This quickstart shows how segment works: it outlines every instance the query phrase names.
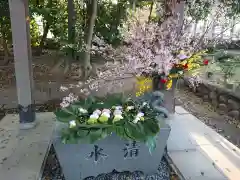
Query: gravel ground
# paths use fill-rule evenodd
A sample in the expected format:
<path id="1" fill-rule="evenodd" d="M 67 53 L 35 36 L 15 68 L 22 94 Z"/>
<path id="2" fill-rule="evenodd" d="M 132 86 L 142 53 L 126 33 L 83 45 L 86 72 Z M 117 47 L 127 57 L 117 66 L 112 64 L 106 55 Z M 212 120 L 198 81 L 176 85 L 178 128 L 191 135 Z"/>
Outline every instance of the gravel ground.
<path id="1" fill-rule="evenodd" d="M 127 171 L 121 172 L 114 171 L 106 174 L 100 174 L 99 176 L 95 177 L 90 177 L 83 179 L 86 180 L 136 180 L 179 180 L 178 175 L 177 177 L 176 173 L 171 169 L 164 156 L 159 166 L 158 171 L 156 174 L 148 175 L 144 175 L 144 173 L 140 171 L 130 172 Z M 53 146 L 50 149 L 46 162 L 43 173 L 42 180 L 65 180 L 65 179 L 63 174 Z"/>

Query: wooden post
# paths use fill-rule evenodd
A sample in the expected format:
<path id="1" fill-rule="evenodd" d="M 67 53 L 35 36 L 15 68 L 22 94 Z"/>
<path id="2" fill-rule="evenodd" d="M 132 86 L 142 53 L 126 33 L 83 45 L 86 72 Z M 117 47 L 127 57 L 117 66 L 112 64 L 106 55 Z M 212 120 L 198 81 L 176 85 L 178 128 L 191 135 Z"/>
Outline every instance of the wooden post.
<path id="1" fill-rule="evenodd" d="M 18 104 L 20 120 L 20 129 L 27 129 L 31 128 L 35 126 L 35 113 L 33 105 L 33 99 L 32 94 L 33 88 L 32 61 L 31 49 L 30 40 L 30 30 L 29 26 L 30 20 L 29 13 L 28 0 L 9 0 L 9 4 L 11 20 L 12 34 L 13 39 L 14 59 L 15 70 L 16 80 L 16 84 L 18 99 Z"/>

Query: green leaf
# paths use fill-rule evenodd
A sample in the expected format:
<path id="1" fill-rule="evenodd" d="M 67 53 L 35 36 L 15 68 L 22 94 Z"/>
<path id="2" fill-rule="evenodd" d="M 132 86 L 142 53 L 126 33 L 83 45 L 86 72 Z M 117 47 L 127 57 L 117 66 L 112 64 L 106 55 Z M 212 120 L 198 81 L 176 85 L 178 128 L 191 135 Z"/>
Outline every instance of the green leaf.
<path id="1" fill-rule="evenodd" d="M 91 96 L 90 96 L 86 99 L 84 99 L 74 102 L 71 106 L 79 108 L 80 107 L 87 109 L 93 105 L 95 101 L 95 98 Z"/>
<path id="2" fill-rule="evenodd" d="M 83 138 L 87 136 L 89 134 L 89 130 L 87 130 L 79 129 L 77 133 L 77 135 L 79 138 Z"/>
<path id="3" fill-rule="evenodd" d="M 111 133 L 110 129 L 112 128 L 103 128 L 102 131 L 101 138 L 103 139 L 107 137 L 107 136 L 111 134 Z"/>
<path id="4" fill-rule="evenodd" d="M 97 141 L 98 140 L 103 139 L 101 138 L 105 136 L 106 135 L 102 133 L 107 133 L 101 130 L 103 129 L 96 129 L 98 130 L 91 129 L 88 135 L 89 137 L 90 143 L 93 143 Z"/>
<path id="5" fill-rule="evenodd" d="M 75 115 L 72 113 L 63 109 L 59 109 L 53 113 L 55 114 L 58 121 L 63 122 L 70 122 L 68 121 L 72 120 L 76 119 L 76 115 Z"/>
<path id="6" fill-rule="evenodd" d="M 143 131 L 142 133 L 141 130 L 139 128 L 140 125 L 134 124 L 130 122 L 127 122 L 125 126 L 128 130 L 129 134 L 129 136 L 133 138 L 133 140 L 142 141 L 144 141 L 146 136 Z"/>
<path id="7" fill-rule="evenodd" d="M 157 136 L 151 136 L 147 137 L 147 139 L 145 143 L 148 147 L 149 149 L 150 154 L 153 154 L 151 153 L 155 150 L 156 146 Z"/>
<path id="8" fill-rule="evenodd" d="M 107 128 L 111 127 L 113 125 L 106 124 L 102 124 L 98 123 L 100 124 L 79 124 L 78 127 L 83 128 L 92 129 Z"/>
<path id="9" fill-rule="evenodd" d="M 155 134 L 159 133 L 160 129 L 159 125 L 156 120 L 146 120 L 143 122 L 144 126 L 143 124 L 145 131 L 145 133 L 148 133 L 150 135 L 157 135 Z"/>
<path id="10" fill-rule="evenodd" d="M 77 144 L 78 143 L 77 139 L 73 133 L 71 133 L 69 138 L 67 142 L 69 144 Z"/>
<path id="11" fill-rule="evenodd" d="M 120 137 L 120 138 L 124 136 L 124 128 L 120 126 L 114 126 L 114 131 L 116 134 L 116 135 Z"/>
<path id="12" fill-rule="evenodd" d="M 77 137 L 76 136 L 77 132 L 76 130 L 68 129 L 63 129 L 62 134 L 62 142 L 65 144 L 75 144 L 79 141 L 77 141 Z"/>

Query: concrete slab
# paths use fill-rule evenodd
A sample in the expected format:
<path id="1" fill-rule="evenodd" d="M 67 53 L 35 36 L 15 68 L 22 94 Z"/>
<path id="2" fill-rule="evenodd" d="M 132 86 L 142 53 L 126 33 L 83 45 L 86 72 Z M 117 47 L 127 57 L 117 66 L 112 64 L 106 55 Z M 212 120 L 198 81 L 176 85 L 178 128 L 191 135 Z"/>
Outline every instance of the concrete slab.
<path id="1" fill-rule="evenodd" d="M 171 134 L 168 140 L 168 146 L 167 144 L 168 150 L 169 151 L 183 151 L 192 150 L 196 149 L 196 148 L 189 137 L 189 133 L 185 131 L 184 130 L 184 129 L 180 127 L 178 128 L 171 126 Z"/>
<path id="2" fill-rule="evenodd" d="M 197 151 L 190 151 L 186 152 L 182 151 L 176 151 L 174 152 L 169 152 L 169 156 L 170 156 L 175 165 L 181 173 L 186 180 L 194 180 L 198 178 L 200 180 L 227 180 L 227 178 L 222 175 L 209 161 L 201 152 Z"/>
<path id="3" fill-rule="evenodd" d="M 37 119 L 37 124 L 36 128 L 29 130 L 19 130 L 18 115 L 12 115 L 14 114 L 6 115 L 0 122 L 0 175 L 1 173 L 0 180 L 35 180 L 39 179 L 40 174 L 45 156 L 51 143 L 53 128 L 55 124 L 54 113 L 37 113 L 36 117 Z"/>
<path id="4" fill-rule="evenodd" d="M 178 129 L 182 129 L 182 131 L 185 131 L 185 135 L 187 132 L 189 140 L 189 141 L 193 142 L 191 143 L 197 146 L 204 145 L 209 145 L 221 142 L 222 140 L 223 142 L 225 138 L 220 135 L 213 130 L 213 129 L 209 127 L 199 120 L 196 117 L 189 113 L 184 109 L 178 106 L 177 108 L 176 106 L 176 112 L 178 112 L 174 115 L 172 117 L 169 121 L 170 124 L 172 129 L 177 129 L 174 131 L 178 131 Z M 207 138 L 207 142 L 206 140 Z"/>
<path id="5" fill-rule="evenodd" d="M 168 122 L 171 127 L 171 131 L 168 143 L 168 153 L 173 162 L 179 170 L 183 177 L 187 179 L 200 180 L 222 180 L 220 179 L 238 180 L 240 176 L 240 150 L 234 145 L 226 139 L 220 135 L 212 129 L 203 123 L 184 109 L 178 106 L 176 109 L 176 113 L 169 118 Z M 184 146 L 188 148 L 184 150 Z"/>
<path id="6" fill-rule="evenodd" d="M 239 180 L 240 174 L 240 156 L 235 151 L 228 149 L 225 148 L 219 144 L 217 144 L 213 146 L 204 146 L 198 147 L 200 152 L 201 152 L 212 161 L 217 169 L 224 174 L 227 178 L 227 179 L 234 180 Z"/>

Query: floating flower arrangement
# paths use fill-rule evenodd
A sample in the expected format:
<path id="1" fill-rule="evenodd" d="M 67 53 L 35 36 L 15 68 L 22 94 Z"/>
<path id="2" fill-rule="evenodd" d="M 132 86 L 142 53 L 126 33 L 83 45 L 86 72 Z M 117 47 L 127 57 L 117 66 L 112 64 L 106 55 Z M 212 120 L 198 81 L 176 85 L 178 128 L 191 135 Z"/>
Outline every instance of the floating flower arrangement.
<path id="1" fill-rule="evenodd" d="M 57 120 L 61 122 L 66 123 L 67 127 L 62 131 L 62 139 L 63 143 L 93 143 L 97 141 L 105 138 L 113 133 L 114 133 L 122 139 L 142 142 L 155 147 L 154 143 L 148 143 L 148 141 L 153 141 L 158 134 L 160 129 L 159 121 L 156 117 L 164 112 L 155 111 L 148 102 L 141 102 L 128 98 L 124 98 L 123 95 L 117 94 L 112 94 L 114 95 L 109 95 L 103 98 L 91 97 L 84 100 L 79 100 L 71 102 L 67 107 L 65 106 L 57 110 L 55 113 Z M 153 147 L 148 147 L 152 149 Z"/>
<path id="2" fill-rule="evenodd" d="M 163 73 L 154 73 L 149 75 L 139 76 L 137 78 L 137 90 L 136 95 L 137 97 L 142 95 L 146 92 L 151 91 L 153 88 L 153 78 L 158 77 L 156 78 L 160 81 L 159 82 L 163 87 L 162 89 L 166 90 L 170 90 L 172 88 L 173 80 L 174 79 L 183 77 L 185 73 L 199 68 L 203 65 L 207 65 L 209 64 L 209 60 L 205 58 L 202 62 L 202 56 L 206 54 L 204 53 L 207 51 L 201 51 L 196 53 L 192 55 L 187 56 L 185 52 L 181 51 L 177 56 L 179 63 L 177 64 L 172 64 L 172 68 L 170 70 L 168 75 L 167 75 Z"/>

